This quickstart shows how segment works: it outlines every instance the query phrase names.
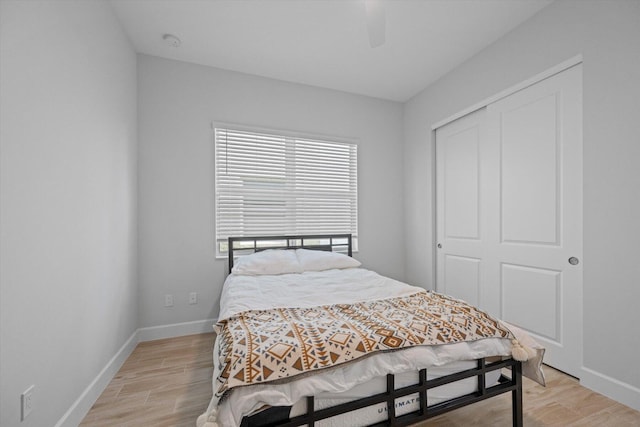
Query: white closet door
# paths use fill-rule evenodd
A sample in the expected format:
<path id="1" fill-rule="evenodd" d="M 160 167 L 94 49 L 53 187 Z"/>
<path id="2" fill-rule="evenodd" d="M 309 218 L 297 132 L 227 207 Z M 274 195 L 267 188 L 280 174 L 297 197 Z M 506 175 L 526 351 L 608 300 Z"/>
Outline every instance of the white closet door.
<path id="1" fill-rule="evenodd" d="M 484 115 L 484 138 L 474 144 L 479 148 L 478 163 L 472 166 L 447 160 L 447 133 L 458 121 L 449 124 L 436 132 L 437 142 L 437 164 L 438 242 L 443 245 L 438 251 L 438 289 L 475 303 L 492 314 L 527 330 L 547 348 L 544 362 L 577 377 L 582 364 L 582 111 L 581 87 L 582 71 L 578 65 L 517 92 L 487 106 Z M 477 210 L 473 210 L 469 201 L 457 207 L 464 210 L 455 229 L 466 230 L 467 240 L 478 229 L 473 238 L 478 240 L 477 252 L 457 255 L 458 243 L 453 241 L 446 224 L 451 215 L 446 211 L 449 202 L 468 197 L 479 201 Z M 450 164 L 467 169 L 464 187 L 447 186 Z M 448 275 L 470 282 L 450 287 Z M 479 177 L 474 184 L 471 176 Z"/>
<path id="2" fill-rule="evenodd" d="M 486 153 L 486 135 L 485 112 L 483 108 L 436 130 L 437 231 L 439 248 L 437 254 L 437 291 L 454 296 L 477 306 L 481 306 L 481 277 L 484 272 L 483 260 L 487 250 L 486 245 L 487 235 L 485 216 L 485 196 L 480 189 L 486 179 L 486 172 L 483 168 L 481 156 Z"/>
<path id="3" fill-rule="evenodd" d="M 547 348 L 545 363 L 578 377 L 582 363 L 582 88 L 582 69 L 579 65 L 549 78 L 488 106 L 487 111 L 488 136 L 494 152 L 487 167 L 493 171 L 492 194 L 489 250 L 491 260 L 486 287 L 488 295 L 492 295 L 490 310 L 499 313 L 500 317 L 529 331 Z M 569 264 L 572 256 L 578 264 Z"/>

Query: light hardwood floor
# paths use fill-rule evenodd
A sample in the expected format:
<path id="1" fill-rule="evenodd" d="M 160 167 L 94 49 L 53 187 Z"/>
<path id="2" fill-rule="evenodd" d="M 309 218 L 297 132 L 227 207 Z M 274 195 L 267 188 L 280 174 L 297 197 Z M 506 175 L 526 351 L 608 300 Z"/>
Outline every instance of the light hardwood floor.
<path id="1" fill-rule="evenodd" d="M 212 396 L 212 353 L 214 334 L 210 333 L 141 343 L 137 346 L 96 402 L 80 425 L 90 427 L 105 427 L 110 426 L 143 427 L 176 426 L 195 427 L 195 422 L 198 416 L 205 411 Z"/>
<path id="2" fill-rule="evenodd" d="M 109 426 L 138 427 L 180 426 L 194 427 L 196 418 L 205 410 L 211 397 L 212 360 L 213 334 L 202 334 L 176 338 L 140 343 L 96 402 L 83 421 L 80 426 L 103 427 Z M 560 426 L 640 427 L 640 413 L 580 386 L 576 380 L 546 366 L 547 388 L 542 387 L 525 378 L 524 385 L 524 427 Z M 466 407 L 419 424 L 418 427 L 463 427 L 467 426 L 490 427 L 511 426 L 511 400 L 508 394 Z"/>

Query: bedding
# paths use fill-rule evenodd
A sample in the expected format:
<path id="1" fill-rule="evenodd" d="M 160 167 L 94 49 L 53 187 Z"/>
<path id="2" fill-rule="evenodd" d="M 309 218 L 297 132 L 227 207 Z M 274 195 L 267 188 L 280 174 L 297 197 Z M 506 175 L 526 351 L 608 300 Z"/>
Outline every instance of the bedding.
<path id="1" fill-rule="evenodd" d="M 303 271 L 296 254 L 296 250 L 282 250 L 268 249 L 251 255 L 239 258 L 231 272 L 238 275 L 274 275 L 290 273 L 300 273 Z"/>
<path id="2" fill-rule="evenodd" d="M 362 264 L 355 259 L 344 254 L 327 251 L 312 250 L 300 248 L 295 250 L 301 267 L 303 271 L 322 271 L 332 269 L 354 268 L 358 267 Z"/>
<path id="3" fill-rule="evenodd" d="M 239 425 L 243 417 L 253 413 L 266 406 L 292 406 L 305 396 L 327 393 L 342 393 L 357 389 L 358 385 L 390 373 L 410 372 L 415 376 L 415 371 L 428 367 L 431 374 L 432 368 L 462 361 L 497 355 L 510 356 L 513 345 L 510 340 L 503 337 L 469 341 L 455 342 L 444 345 L 411 347 L 400 351 L 388 351 L 375 353 L 354 363 L 346 363 L 327 369 L 320 369 L 316 374 L 297 376 L 286 382 L 281 380 L 262 385 L 245 385 L 235 388 L 220 400 L 221 394 L 214 395 L 207 412 L 198 421 L 199 427 L 207 421 L 212 425 Z M 227 321 L 241 313 L 253 310 L 269 310 L 277 308 L 309 308 L 321 305 L 352 304 L 392 298 L 406 298 L 419 293 L 425 293 L 424 289 L 411 286 L 360 268 L 348 268 L 290 274 L 254 276 L 233 274 L 228 277 L 223 289 L 221 303 L 220 322 Z M 539 368 L 544 350 L 525 334 L 516 328 L 500 323 L 500 328 L 511 331 L 522 344 L 532 348 L 530 361 L 524 365 L 525 374 L 540 382 L 545 381 Z M 214 351 L 214 379 L 223 375 L 224 368 L 219 359 L 222 339 L 219 334 Z"/>
<path id="4" fill-rule="evenodd" d="M 224 320 L 216 325 L 221 338 L 220 355 L 222 369 L 216 393 L 219 397 L 234 387 L 265 383 L 325 369 L 372 355 L 381 351 L 397 350 L 422 345 L 440 345 L 491 338 L 503 338 L 515 341 L 515 336 L 505 327 L 485 313 L 466 303 L 447 296 L 421 290 L 410 295 L 349 304 L 344 303 L 304 308 L 281 308 L 246 311 Z"/>

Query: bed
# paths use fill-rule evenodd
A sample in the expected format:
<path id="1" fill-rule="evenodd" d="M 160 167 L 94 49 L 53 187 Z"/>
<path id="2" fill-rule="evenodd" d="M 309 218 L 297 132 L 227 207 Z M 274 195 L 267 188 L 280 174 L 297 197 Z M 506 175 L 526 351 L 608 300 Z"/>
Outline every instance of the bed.
<path id="1" fill-rule="evenodd" d="M 399 282 L 362 268 L 352 256 L 351 235 L 309 235 L 229 238 L 229 274 L 223 288 L 214 354 L 214 394 L 207 412 L 198 418 L 197 427 L 237 425 L 246 426 L 302 426 L 409 425 L 500 394 L 511 393 L 513 426 L 522 426 L 522 374 L 544 384 L 541 366 L 544 349 L 518 328 L 491 319 L 484 313 L 460 301 Z M 457 313 L 471 313 L 489 326 L 492 336 L 462 340 L 457 337 L 487 330 L 486 326 L 468 325 L 467 319 L 458 319 L 466 327 L 445 337 L 446 345 L 409 345 L 412 340 L 425 344 L 424 335 L 405 327 L 420 325 L 422 309 L 413 310 L 411 304 L 435 305 L 442 304 Z M 293 341 L 308 343 L 309 350 L 300 349 L 300 354 L 312 353 L 311 362 L 301 363 L 289 346 Z M 353 324 L 371 323 L 375 319 L 375 336 L 361 336 L 352 341 L 346 336 L 362 334 Z M 292 330 L 283 329 L 282 322 L 268 323 L 273 316 L 290 318 L 295 326 Z M 380 351 L 363 352 L 357 358 L 355 345 L 369 342 Z M 246 337 L 256 337 L 249 346 L 264 346 L 260 351 L 246 348 Z M 302 320 L 309 324 L 309 330 L 296 329 Z M 385 336 L 396 324 L 404 326 Z"/>

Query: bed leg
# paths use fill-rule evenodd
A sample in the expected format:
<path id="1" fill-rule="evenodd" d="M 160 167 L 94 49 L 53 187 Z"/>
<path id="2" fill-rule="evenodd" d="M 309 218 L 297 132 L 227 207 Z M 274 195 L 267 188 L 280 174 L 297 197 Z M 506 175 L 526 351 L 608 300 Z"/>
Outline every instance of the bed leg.
<path id="1" fill-rule="evenodd" d="M 387 374 L 387 412 L 388 420 L 387 425 L 392 427 L 396 426 L 395 403 L 394 390 L 395 392 L 395 379 L 393 374 Z"/>
<path id="2" fill-rule="evenodd" d="M 513 427 L 523 427 L 523 404 L 522 381 L 522 366 L 521 362 L 516 362 L 516 364 L 512 366 L 512 379 L 515 383 L 516 387 L 512 392 L 512 411 Z"/>

